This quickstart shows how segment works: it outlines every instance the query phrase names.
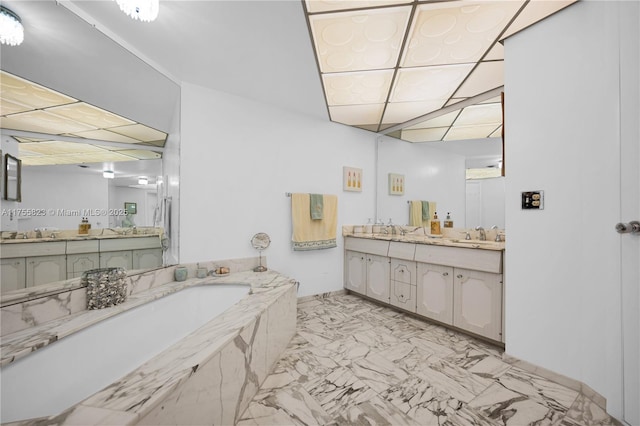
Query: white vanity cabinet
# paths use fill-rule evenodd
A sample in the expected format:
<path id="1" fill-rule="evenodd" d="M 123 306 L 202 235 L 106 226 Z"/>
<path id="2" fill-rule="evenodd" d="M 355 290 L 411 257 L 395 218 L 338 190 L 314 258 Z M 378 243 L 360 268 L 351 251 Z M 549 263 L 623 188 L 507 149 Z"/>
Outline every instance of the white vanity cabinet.
<path id="1" fill-rule="evenodd" d="M 101 252 L 99 255 L 99 262 L 100 268 L 124 268 L 125 270 L 129 270 L 133 269 L 132 251 L 128 250 L 118 251 Z"/>
<path id="2" fill-rule="evenodd" d="M 454 308 L 453 325 L 497 341 L 502 341 L 502 275 L 498 274 L 465 269 L 455 268 L 454 291 Z"/>
<path id="3" fill-rule="evenodd" d="M 389 303 L 389 293 L 390 276 L 389 259 L 387 256 L 389 248 L 389 242 L 376 240 L 351 238 L 347 238 L 345 242 L 345 259 L 344 282 L 346 288 L 353 291 L 383 302 Z"/>
<path id="4" fill-rule="evenodd" d="M 162 248 L 151 248 L 153 249 L 148 249 L 132 250 L 132 257 L 133 269 L 149 269 L 156 268 L 162 266 L 163 262 L 162 255 Z"/>
<path id="5" fill-rule="evenodd" d="M 417 263 L 417 308 L 416 312 L 421 315 L 453 326 L 454 290 L 454 267 L 423 263 Z"/>
<path id="6" fill-rule="evenodd" d="M 36 286 L 50 282 L 63 281 L 67 279 L 67 274 L 66 255 L 54 255 L 52 256 L 39 256 L 26 258 L 26 287 Z"/>
<path id="7" fill-rule="evenodd" d="M 0 281 L 2 284 L 2 292 L 16 290 L 25 288 L 26 284 L 26 258 L 8 258 L 0 260 Z"/>
<path id="8" fill-rule="evenodd" d="M 413 260 L 415 255 L 415 244 L 411 244 L 392 241 L 389 246 L 390 268 L 391 279 L 390 286 L 390 304 L 408 311 L 415 313 L 416 309 L 417 291 L 416 286 L 417 282 L 416 275 L 417 270 L 416 264 Z"/>
<path id="9" fill-rule="evenodd" d="M 79 241 L 67 241 L 67 279 L 81 277 L 83 272 L 90 270 L 99 268 L 99 242 L 96 240 L 83 240 Z"/>
<path id="10" fill-rule="evenodd" d="M 450 246 L 442 244 L 420 244 L 398 241 L 385 241 L 346 237 L 345 242 L 345 288 L 421 316 L 497 341 L 503 341 L 503 277 L 502 273 L 503 257 L 502 250 L 495 250 Z"/>

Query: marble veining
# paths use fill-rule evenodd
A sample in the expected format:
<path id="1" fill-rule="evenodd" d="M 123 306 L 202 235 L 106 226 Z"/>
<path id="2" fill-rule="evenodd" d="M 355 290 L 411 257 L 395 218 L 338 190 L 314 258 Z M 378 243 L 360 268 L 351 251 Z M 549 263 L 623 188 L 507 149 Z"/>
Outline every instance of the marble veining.
<path id="1" fill-rule="evenodd" d="M 427 322 L 351 294 L 339 293 L 299 299 L 297 332 L 240 419 L 237 425 L 465 425 L 555 425 L 568 426 L 613 425 L 618 423 L 585 395 L 504 360 L 501 349 L 476 338 Z"/>
<path id="2" fill-rule="evenodd" d="M 233 424 L 244 411 L 295 332 L 296 316 L 296 282 L 274 271 L 259 273 L 244 271 L 221 277 L 198 279 L 192 278 L 180 283 L 172 282 L 153 287 L 146 291 L 133 293 L 126 302 L 110 308 L 88 311 L 17 332 L 2 339 L 3 361 L 8 363 L 41 347 L 107 317 L 179 290 L 197 285 L 245 284 L 251 288 L 250 294 L 217 317 L 136 369 L 78 404 L 53 417 L 23 421 L 17 424 Z"/>

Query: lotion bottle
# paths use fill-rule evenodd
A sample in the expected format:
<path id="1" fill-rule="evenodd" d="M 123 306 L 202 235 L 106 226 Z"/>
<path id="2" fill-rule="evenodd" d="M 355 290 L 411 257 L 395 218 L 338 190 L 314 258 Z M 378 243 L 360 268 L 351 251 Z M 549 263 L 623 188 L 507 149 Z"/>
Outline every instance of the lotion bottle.
<path id="1" fill-rule="evenodd" d="M 444 227 L 447 228 L 453 228 L 453 221 L 452 221 L 450 216 L 450 212 L 447 212 L 447 214 L 446 218 L 444 222 Z"/>
<path id="2" fill-rule="evenodd" d="M 441 233 L 441 224 L 438 218 L 437 213 L 438 212 L 434 212 L 434 219 L 430 221 L 430 226 L 431 234 L 436 235 L 440 235 Z"/>

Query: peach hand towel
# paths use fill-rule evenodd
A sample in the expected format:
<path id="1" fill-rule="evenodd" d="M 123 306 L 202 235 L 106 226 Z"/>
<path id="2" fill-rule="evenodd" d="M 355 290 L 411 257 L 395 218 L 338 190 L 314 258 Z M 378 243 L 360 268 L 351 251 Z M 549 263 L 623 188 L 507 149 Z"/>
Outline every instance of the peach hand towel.
<path id="1" fill-rule="evenodd" d="M 292 238 L 294 251 L 303 251 L 333 248 L 337 246 L 336 241 L 337 217 L 337 195 L 323 195 L 323 219 L 319 220 L 312 220 L 310 210 L 310 195 L 307 193 L 294 193 L 292 196 L 292 220 L 293 234 Z"/>

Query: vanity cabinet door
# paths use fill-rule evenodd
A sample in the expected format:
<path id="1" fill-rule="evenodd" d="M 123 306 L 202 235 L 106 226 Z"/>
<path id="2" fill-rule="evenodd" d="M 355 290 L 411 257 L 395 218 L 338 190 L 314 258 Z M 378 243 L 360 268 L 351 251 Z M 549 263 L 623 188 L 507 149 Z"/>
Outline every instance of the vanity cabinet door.
<path id="1" fill-rule="evenodd" d="M 391 305 L 398 307 L 411 312 L 416 312 L 416 263 L 412 261 L 403 260 L 392 258 L 390 262 L 391 274 L 391 282 L 390 301 Z"/>
<path id="2" fill-rule="evenodd" d="M 360 294 L 366 294 L 366 275 L 367 271 L 366 264 L 366 254 L 360 252 L 350 251 L 346 251 L 345 258 L 345 278 L 344 280 L 345 288 Z"/>
<path id="3" fill-rule="evenodd" d="M 441 322 L 452 326 L 453 322 L 454 267 L 422 263 L 417 263 L 417 313 L 424 316 Z"/>
<path id="4" fill-rule="evenodd" d="M 66 255 L 55 255 L 53 256 L 44 256 L 30 257 L 26 258 L 26 287 L 38 286 L 42 284 L 66 280 L 67 278 L 67 274 Z"/>
<path id="5" fill-rule="evenodd" d="M 99 268 L 99 253 L 83 253 L 79 254 L 67 254 L 67 275 L 68 279 L 74 278 L 81 277 L 83 272 L 90 270 Z"/>
<path id="6" fill-rule="evenodd" d="M 162 266 L 162 249 L 146 249 L 142 250 L 133 250 L 133 269 L 147 269 L 156 268 Z"/>
<path id="7" fill-rule="evenodd" d="M 104 252 L 100 253 L 99 258 L 100 268 L 114 267 L 120 267 L 129 270 L 133 269 L 132 262 L 132 251 L 128 250 L 129 251 L 122 251 Z"/>
<path id="8" fill-rule="evenodd" d="M 387 303 L 390 303 L 390 265 L 389 258 L 376 255 L 366 254 L 367 264 L 366 263 L 367 274 L 367 278 L 366 295 L 377 300 Z"/>
<path id="9" fill-rule="evenodd" d="M 454 283 L 454 320 L 453 325 L 469 331 L 489 338 L 498 341 L 502 340 L 502 274 L 497 274 L 456 268 Z"/>
<path id="10" fill-rule="evenodd" d="M 25 288 L 26 284 L 26 279 L 25 258 L 8 258 L 0 260 L 0 276 L 1 288 L 0 290 L 2 293 Z"/>

